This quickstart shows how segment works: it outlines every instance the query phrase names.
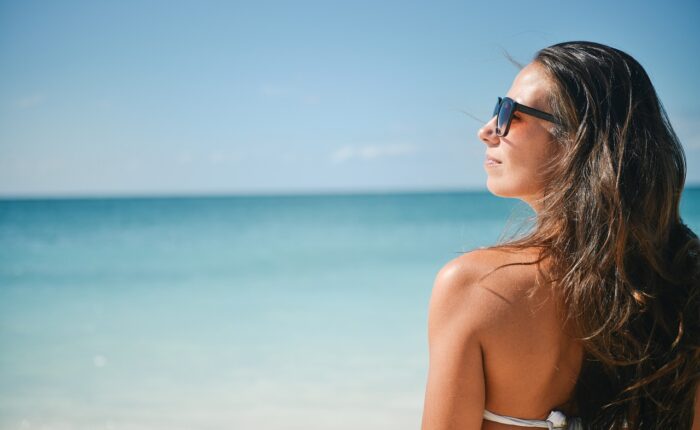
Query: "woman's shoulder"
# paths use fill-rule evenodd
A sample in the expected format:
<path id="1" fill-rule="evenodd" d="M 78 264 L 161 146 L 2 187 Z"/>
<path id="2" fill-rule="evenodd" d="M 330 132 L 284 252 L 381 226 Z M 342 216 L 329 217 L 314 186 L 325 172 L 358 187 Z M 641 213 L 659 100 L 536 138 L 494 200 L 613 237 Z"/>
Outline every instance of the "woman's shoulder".
<path id="1" fill-rule="evenodd" d="M 563 405 L 569 397 L 578 375 L 583 355 L 581 347 L 566 335 L 557 313 L 557 304 L 548 285 L 539 281 L 540 272 L 537 264 L 527 264 L 536 262 L 540 254 L 533 249 L 520 252 L 499 249 L 474 250 L 448 262 L 440 271 L 435 281 L 429 314 L 429 333 L 449 344 L 446 354 L 460 354 L 462 346 L 469 341 L 477 341 L 483 357 L 486 392 L 486 408 L 492 410 L 512 410 L 517 417 L 517 410 L 511 406 L 518 403 L 521 416 L 537 416 L 555 405 Z"/>
<path id="2" fill-rule="evenodd" d="M 538 272 L 538 266 L 536 262 L 540 253 L 535 249 L 529 248 L 516 250 L 504 248 L 481 248 L 463 254 L 446 263 L 439 271 L 436 277 L 436 283 L 448 289 L 454 289 L 458 292 L 469 286 L 474 287 L 478 285 L 485 286 L 497 285 L 505 282 L 512 284 L 531 283 Z"/>
<path id="3" fill-rule="evenodd" d="M 484 330 L 504 321 L 503 315 L 513 317 L 513 312 L 518 309 L 521 303 L 530 298 L 528 294 L 536 283 L 538 269 L 536 264 L 529 264 L 537 259 L 538 253 L 534 249 L 514 250 L 491 248 L 473 250 L 446 263 L 440 270 L 435 279 L 431 300 L 430 314 L 438 313 L 445 319 L 459 320 L 460 324 L 472 330 Z"/>

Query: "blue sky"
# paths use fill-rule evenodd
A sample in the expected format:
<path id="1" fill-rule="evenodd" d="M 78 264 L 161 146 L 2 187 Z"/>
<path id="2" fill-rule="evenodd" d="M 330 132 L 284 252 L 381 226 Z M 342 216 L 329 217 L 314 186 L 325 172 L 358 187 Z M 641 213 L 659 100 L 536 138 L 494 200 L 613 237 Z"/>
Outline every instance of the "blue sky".
<path id="1" fill-rule="evenodd" d="M 461 113 L 467 111 L 486 120 L 497 96 L 506 93 L 517 71 L 501 54 L 504 48 L 520 62 L 528 62 L 539 48 L 567 40 L 591 40 L 615 46 L 635 56 L 648 71 L 684 145 L 688 161 L 688 183 L 700 184 L 700 58 L 700 1 L 477 2 L 459 1 L 110 1 L 0 1 L 0 196 L 122 195 L 484 189 L 483 146 L 475 135 L 480 123 Z"/>

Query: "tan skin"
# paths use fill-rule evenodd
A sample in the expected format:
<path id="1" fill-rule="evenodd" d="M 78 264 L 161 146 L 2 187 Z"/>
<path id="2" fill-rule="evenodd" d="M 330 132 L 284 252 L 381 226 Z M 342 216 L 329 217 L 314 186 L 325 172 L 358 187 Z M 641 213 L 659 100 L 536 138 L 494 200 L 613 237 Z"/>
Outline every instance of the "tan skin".
<path id="1" fill-rule="evenodd" d="M 483 420 L 484 408 L 498 414 L 527 419 L 545 420 L 552 410 L 560 410 L 568 416 L 576 416 L 576 411 L 568 405 L 581 367 L 583 352 L 581 345 L 564 334 L 549 292 L 538 284 L 536 266 L 513 266 L 498 270 L 484 278 L 492 269 L 506 263 L 530 261 L 537 255 L 536 250 L 514 253 L 497 250 L 474 250 L 448 262 L 436 276 L 429 308 L 429 339 L 430 363 L 423 411 L 422 430 L 518 430 L 523 428 Z M 551 123 L 517 111 L 506 137 L 496 137 L 494 117 L 478 131 L 478 136 L 486 144 L 486 154 L 502 162 L 497 165 L 485 166 L 488 175 L 487 188 L 497 196 L 520 198 L 538 212 L 537 199 L 542 196 L 544 181 L 540 174 L 544 163 L 556 150 L 550 131 Z M 540 65 L 532 62 L 520 71 L 506 95 L 519 103 L 548 112 L 546 95 L 552 86 Z M 700 420 L 697 415 L 691 430 L 700 430 Z M 525 292 L 534 285 L 536 293 L 530 298 Z"/>

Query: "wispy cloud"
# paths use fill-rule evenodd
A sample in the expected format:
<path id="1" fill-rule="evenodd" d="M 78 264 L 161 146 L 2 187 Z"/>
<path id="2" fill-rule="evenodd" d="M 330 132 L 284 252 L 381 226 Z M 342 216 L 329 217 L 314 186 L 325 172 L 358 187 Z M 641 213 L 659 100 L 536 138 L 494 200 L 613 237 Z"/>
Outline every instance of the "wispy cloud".
<path id="1" fill-rule="evenodd" d="M 386 157 L 393 157 L 409 155 L 418 152 L 418 147 L 413 144 L 384 144 L 386 145 L 345 146 L 333 152 L 330 158 L 333 163 L 342 163 L 352 159 L 371 160 Z"/>
<path id="2" fill-rule="evenodd" d="M 41 94 L 32 94 L 21 98 L 16 101 L 16 106 L 21 109 L 28 109 L 39 106 L 44 103 L 45 97 Z"/>

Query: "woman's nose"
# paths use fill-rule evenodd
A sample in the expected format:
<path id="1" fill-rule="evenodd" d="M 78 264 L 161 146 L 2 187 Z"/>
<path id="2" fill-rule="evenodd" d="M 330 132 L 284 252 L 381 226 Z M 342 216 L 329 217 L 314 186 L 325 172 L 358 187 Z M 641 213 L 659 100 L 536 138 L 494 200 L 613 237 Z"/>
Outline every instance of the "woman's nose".
<path id="1" fill-rule="evenodd" d="M 498 136 L 496 134 L 496 116 L 495 116 L 483 126 L 479 129 L 477 134 L 479 138 L 488 145 L 494 145 L 498 144 L 499 140 Z"/>

